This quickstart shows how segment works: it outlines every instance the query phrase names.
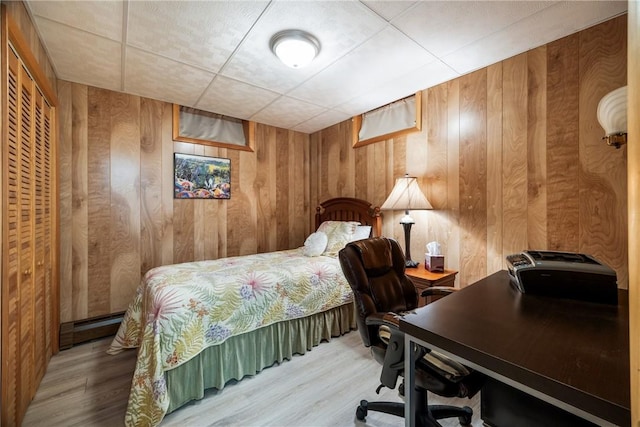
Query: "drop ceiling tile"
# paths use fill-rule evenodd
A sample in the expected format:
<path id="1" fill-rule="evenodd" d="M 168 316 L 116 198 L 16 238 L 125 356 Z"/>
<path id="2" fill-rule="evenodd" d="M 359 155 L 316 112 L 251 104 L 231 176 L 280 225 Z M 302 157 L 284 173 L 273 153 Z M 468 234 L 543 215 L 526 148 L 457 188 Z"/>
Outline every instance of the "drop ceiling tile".
<path id="1" fill-rule="evenodd" d="M 602 16 L 613 16 L 626 11 L 626 1 L 606 1 L 580 2 L 561 2 L 528 17 L 498 32 L 465 47 L 443 58 L 445 62 L 458 72 L 464 74 L 500 61 L 526 51 L 537 47 L 596 24 L 602 20 Z M 586 3 L 593 3 L 588 7 L 584 7 Z"/>
<path id="2" fill-rule="evenodd" d="M 393 20 L 394 25 L 429 51 L 439 57 L 455 51 L 480 39 L 488 36 L 526 17 L 554 4 L 549 1 L 428 1 L 420 3 Z"/>
<path id="3" fill-rule="evenodd" d="M 375 109 L 387 104 L 415 93 L 437 85 L 460 76 L 458 73 L 440 61 L 434 61 L 408 73 L 398 78 L 380 85 L 377 90 L 371 93 L 354 98 L 336 107 L 336 110 L 347 112 L 354 116 Z"/>
<path id="4" fill-rule="evenodd" d="M 66 26 L 46 19 L 35 17 L 35 22 L 38 27 L 58 78 L 69 81 L 113 90 L 121 90 L 121 43 Z"/>
<path id="5" fill-rule="evenodd" d="M 122 35 L 123 2 L 119 1 L 93 1 L 89 2 L 77 1 L 31 1 L 25 3 L 34 16 L 47 19 L 53 21 L 117 41 L 121 41 Z"/>
<path id="6" fill-rule="evenodd" d="M 193 106 L 211 81 L 215 74 L 191 66 L 142 51 L 128 46 L 126 53 L 125 78 L 124 88 L 125 92 L 164 101 L 176 103 L 187 106 Z"/>
<path id="7" fill-rule="evenodd" d="M 242 119 L 248 119 L 280 96 L 279 94 L 241 82 L 218 75 L 207 89 L 198 103 L 197 102 L 196 108 Z"/>
<path id="8" fill-rule="evenodd" d="M 530 43 L 535 46 L 553 41 L 597 24 L 616 16 L 627 12 L 628 5 L 626 1 L 606 0 L 608 1 L 567 1 L 559 2 L 553 6 L 527 18 L 518 24 L 525 27 L 538 36 L 538 40 L 544 40 L 541 42 L 537 41 Z"/>
<path id="9" fill-rule="evenodd" d="M 458 77 L 461 75 L 441 61 L 435 61 L 424 66 L 401 77 L 402 84 L 412 91 L 415 92 L 419 90 L 423 90 L 440 84 Z M 387 82 L 390 88 L 394 86 L 393 82 Z"/>
<path id="10" fill-rule="evenodd" d="M 294 127 L 294 130 L 310 134 L 344 121 L 350 119 L 352 115 L 336 110 L 327 110 L 308 120 L 301 123 Z"/>
<path id="11" fill-rule="evenodd" d="M 269 2 L 263 1 L 191 1 L 187 2 L 151 1 L 129 1 L 129 23 L 127 31 L 127 43 L 140 49 L 170 58 L 176 61 L 217 72 L 228 59 L 247 32 L 253 25 Z"/>
<path id="12" fill-rule="evenodd" d="M 274 1 L 248 35 L 226 66 L 219 73 L 261 87 L 284 93 L 296 86 L 338 59 L 374 35 L 387 25 L 384 20 L 360 3 L 352 1 L 325 2 L 317 1 L 308 2 L 302 1 Z M 301 69 L 292 69 L 282 64 L 269 49 L 270 38 L 276 33 L 286 29 L 299 29 L 311 33 L 319 40 L 321 47 L 318 57 L 309 65 Z"/>
<path id="13" fill-rule="evenodd" d="M 251 119 L 258 122 L 288 129 L 292 129 L 299 124 L 306 121 L 326 110 L 322 107 L 294 99 L 285 97 L 281 97 L 265 108 L 253 116 Z"/>
<path id="14" fill-rule="evenodd" d="M 396 0 L 392 1 L 370 0 L 364 0 L 363 3 L 368 7 L 384 18 L 385 20 L 389 21 L 405 11 L 417 3 L 417 1 L 408 1 Z"/>
<path id="15" fill-rule="evenodd" d="M 393 27 L 387 27 L 340 60 L 287 94 L 287 95 L 330 108 L 343 103 L 355 97 L 367 94 L 374 95 L 381 83 L 390 81 L 437 59 Z"/>

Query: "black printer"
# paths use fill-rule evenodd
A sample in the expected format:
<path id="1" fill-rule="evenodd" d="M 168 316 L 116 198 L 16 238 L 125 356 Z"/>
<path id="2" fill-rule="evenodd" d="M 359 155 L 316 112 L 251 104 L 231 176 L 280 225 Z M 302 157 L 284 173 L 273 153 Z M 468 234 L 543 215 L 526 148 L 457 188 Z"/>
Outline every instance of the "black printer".
<path id="1" fill-rule="evenodd" d="M 511 281 L 520 292 L 528 294 L 581 300 L 600 303 L 617 305 L 618 297 L 616 272 L 590 255 L 578 253 L 536 250 L 528 250 L 520 253 L 506 256 L 508 271 Z"/>

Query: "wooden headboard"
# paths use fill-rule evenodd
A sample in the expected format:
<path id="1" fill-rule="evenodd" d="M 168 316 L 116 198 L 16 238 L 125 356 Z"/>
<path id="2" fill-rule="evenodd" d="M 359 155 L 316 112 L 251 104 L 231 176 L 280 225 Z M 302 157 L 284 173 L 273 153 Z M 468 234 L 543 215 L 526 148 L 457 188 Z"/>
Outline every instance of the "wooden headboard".
<path id="1" fill-rule="evenodd" d="M 327 200 L 323 202 L 316 208 L 315 225 L 316 230 L 322 222 L 327 220 L 342 221 L 358 221 L 363 225 L 371 225 L 374 238 L 381 236 L 381 215 L 379 207 L 373 207 L 369 202 L 359 199 L 342 197 Z"/>

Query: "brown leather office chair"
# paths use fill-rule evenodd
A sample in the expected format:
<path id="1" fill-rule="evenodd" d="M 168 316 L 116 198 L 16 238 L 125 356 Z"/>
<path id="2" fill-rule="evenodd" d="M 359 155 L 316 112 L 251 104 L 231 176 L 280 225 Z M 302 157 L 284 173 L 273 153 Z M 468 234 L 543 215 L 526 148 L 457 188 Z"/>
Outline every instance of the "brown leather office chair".
<path id="1" fill-rule="evenodd" d="M 417 289 L 405 274 L 405 258 L 399 245 L 395 240 L 386 238 L 373 238 L 352 242 L 339 252 L 341 267 L 353 291 L 356 306 L 358 328 L 365 346 L 370 348 L 374 359 L 383 365 L 380 388 L 384 386 L 395 389 L 398 377 L 404 376 L 404 337 L 398 326 L 399 316 L 418 307 Z M 438 419 L 458 417 L 462 426 L 470 425 L 473 412 L 470 407 L 458 407 L 446 405 L 427 405 L 427 390 L 446 397 L 473 397 L 481 387 L 484 378 L 482 374 L 473 371 L 439 354 L 423 349 L 416 356 L 416 401 L 425 402 L 416 411 L 416 423 L 420 426 L 439 426 Z M 370 402 L 362 400 L 355 413 L 359 420 L 364 420 L 369 410 L 382 412 L 404 417 L 404 404 L 397 402 Z M 430 293 L 441 293 L 447 290 L 439 288 Z M 405 394 L 401 383 L 400 394 Z"/>

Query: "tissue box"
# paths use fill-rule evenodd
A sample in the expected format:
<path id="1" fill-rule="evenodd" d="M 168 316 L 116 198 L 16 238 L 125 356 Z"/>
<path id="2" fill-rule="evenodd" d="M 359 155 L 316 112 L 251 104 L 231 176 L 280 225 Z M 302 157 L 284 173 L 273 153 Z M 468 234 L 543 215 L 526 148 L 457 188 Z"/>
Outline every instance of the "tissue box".
<path id="1" fill-rule="evenodd" d="M 432 272 L 444 272 L 444 255 L 435 255 L 425 254 L 425 265 L 426 269 Z"/>

